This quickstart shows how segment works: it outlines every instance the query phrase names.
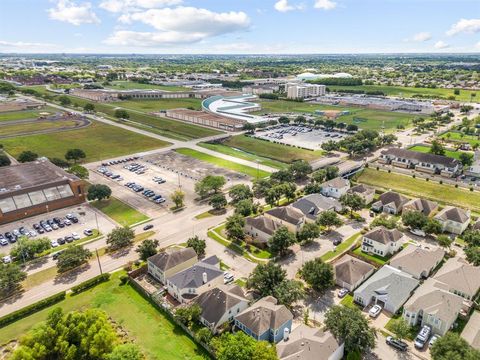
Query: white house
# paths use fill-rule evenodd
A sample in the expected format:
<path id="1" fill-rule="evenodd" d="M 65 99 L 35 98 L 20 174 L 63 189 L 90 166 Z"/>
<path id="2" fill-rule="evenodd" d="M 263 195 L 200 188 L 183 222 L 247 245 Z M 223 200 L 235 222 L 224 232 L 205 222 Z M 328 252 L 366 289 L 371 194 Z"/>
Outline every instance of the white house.
<path id="1" fill-rule="evenodd" d="M 470 220 L 470 210 L 466 210 L 461 208 L 451 206 L 447 206 L 436 215 L 435 218 L 437 220 L 442 224 L 442 230 L 453 234 L 460 235 L 465 231 L 469 224 Z"/>
<path id="2" fill-rule="evenodd" d="M 338 199 L 343 195 L 347 193 L 350 188 L 350 183 L 348 179 L 344 179 L 340 177 L 338 177 L 322 183 L 321 188 L 321 192 L 324 196 L 331 197 Z"/>
<path id="3" fill-rule="evenodd" d="M 377 227 L 364 235 L 361 247 L 362 252 L 378 255 L 383 257 L 387 256 L 392 255 L 398 251 L 401 247 L 405 240 L 404 234 L 396 229 L 387 229 L 383 227 Z"/>

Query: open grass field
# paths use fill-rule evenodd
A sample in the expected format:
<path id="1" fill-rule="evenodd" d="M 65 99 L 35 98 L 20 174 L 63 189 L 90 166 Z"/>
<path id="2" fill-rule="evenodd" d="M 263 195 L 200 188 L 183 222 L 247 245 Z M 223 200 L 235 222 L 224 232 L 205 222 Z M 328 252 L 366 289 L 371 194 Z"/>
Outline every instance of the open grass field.
<path id="1" fill-rule="evenodd" d="M 64 128 L 71 128 L 73 129 L 76 125 L 76 121 L 67 120 L 65 121 L 57 122 L 40 122 L 36 123 L 16 124 L 8 124 L 8 122 L 4 123 L 0 127 L 0 136 L 13 136 L 27 133 L 31 132 L 42 131 L 47 131 Z"/>
<path id="2" fill-rule="evenodd" d="M 391 190 L 400 192 L 413 197 L 423 197 L 443 204 L 447 204 L 471 209 L 475 211 L 480 211 L 480 192 L 473 192 L 445 184 L 441 184 L 430 181 L 428 182 L 422 179 L 413 178 L 409 176 L 393 173 L 389 173 L 368 168 L 366 168 L 358 178 L 358 182 L 386 190 Z"/>
<path id="3" fill-rule="evenodd" d="M 117 198 L 112 197 L 106 200 L 92 202 L 93 206 L 118 223 L 123 226 L 129 226 L 143 221 L 148 220 L 148 217 L 135 209 L 131 207 L 127 204 L 117 199 Z"/>
<path id="4" fill-rule="evenodd" d="M 178 92 L 187 91 L 191 91 L 191 89 L 185 87 L 179 86 L 167 86 L 151 84 L 146 84 L 137 82 L 129 81 L 112 81 L 110 85 L 104 86 L 105 88 L 112 89 L 120 90 L 147 89 L 162 90 L 167 91 Z"/>
<path id="5" fill-rule="evenodd" d="M 119 286 L 119 276 L 124 273 L 117 273 L 112 275 L 111 280 L 75 296 L 69 296 L 63 301 L 49 308 L 43 310 L 0 329 L 0 343 L 3 344 L 13 339 L 17 339 L 35 325 L 45 320 L 49 312 L 56 307 L 60 307 L 66 312 L 91 308 L 97 308 L 106 312 L 110 318 L 125 329 L 129 336 L 144 352 L 148 360 L 162 360 L 166 359 L 179 360 L 197 360 L 209 358 L 184 332 L 138 293 L 129 285 Z"/>
<path id="6" fill-rule="evenodd" d="M 415 145 L 417 146 L 410 147 L 409 150 L 410 150 L 423 153 L 429 153 L 430 151 L 430 146 L 422 145 Z M 455 159 L 460 160 L 460 154 L 463 152 L 459 151 L 445 150 L 445 156 L 450 157 Z"/>
<path id="7" fill-rule="evenodd" d="M 440 137 L 445 140 L 451 142 L 465 143 L 469 143 L 472 147 L 473 146 L 480 144 L 480 140 L 479 137 L 472 135 L 466 135 L 463 133 L 453 131 L 449 131 L 441 135 Z"/>
<path id="8" fill-rule="evenodd" d="M 207 149 L 221 153 L 227 155 L 233 156 L 242 159 L 257 162 L 263 165 L 278 169 L 284 169 L 288 167 L 288 164 L 275 160 L 259 156 L 237 149 L 222 144 L 200 143 L 198 145 Z"/>
<path id="9" fill-rule="evenodd" d="M 201 100 L 192 98 L 186 98 L 184 99 L 169 99 L 147 100 L 125 100 L 125 101 L 110 103 L 114 106 L 120 106 L 123 108 L 136 110 L 148 113 L 151 112 L 159 112 L 160 110 L 164 110 L 178 108 L 192 108 L 195 110 L 201 110 Z"/>
<path id="10" fill-rule="evenodd" d="M 281 162 L 290 163 L 296 160 L 314 161 L 323 156 L 324 152 L 319 150 L 317 151 L 312 151 L 266 141 L 242 135 L 238 135 L 229 138 L 224 144 L 229 147 L 239 149 L 245 152 L 258 156 L 272 159 Z"/>
<path id="11" fill-rule="evenodd" d="M 28 119 L 35 119 L 39 117 L 42 112 L 54 113 L 58 110 L 48 107 L 43 108 L 45 109 L 37 110 L 28 110 L 8 112 L 0 112 L 0 122 L 5 121 L 23 120 Z"/>
<path id="12" fill-rule="evenodd" d="M 73 148 L 79 148 L 84 150 L 87 156 L 85 162 L 95 161 L 164 147 L 170 144 L 169 143 L 142 135 L 126 130 L 93 121 L 90 126 L 77 130 L 73 130 L 62 132 L 60 136 L 58 133 L 22 136 L 1 140 L 3 147 L 13 156 L 16 157 L 22 152 L 28 150 L 33 151 L 41 156 L 63 158 L 67 150 Z"/>
<path id="13" fill-rule="evenodd" d="M 203 153 L 192 149 L 186 148 L 181 148 L 174 150 L 183 155 L 189 156 L 197 159 L 203 161 L 207 162 L 220 167 L 244 174 L 253 178 L 257 178 L 257 176 L 260 178 L 268 177 L 271 174 L 265 171 L 244 165 L 236 163 L 220 158 Z"/>
<path id="14" fill-rule="evenodd" d="M 460 95 L 454 95 L 454 90 L 450 89 L 436 88 L 437 89 L 395 86 L 373 85 L 364 85 L 362 86 L 328 86 L 332 91 L 339 90 L 348 90 L 381 91 L 387 95 L 407 98 L 411 98 L 415 95 L 420 95 L 433 98 L 440 97 L 447 98 L 451 96 L 455 96 L 455 99 L 461 101 L 470 101 L 470 94 L 475 93 L 477 91 L 460 90 Z M 473 98 L 477 103 L 480 100 L 478 96 Z"/>

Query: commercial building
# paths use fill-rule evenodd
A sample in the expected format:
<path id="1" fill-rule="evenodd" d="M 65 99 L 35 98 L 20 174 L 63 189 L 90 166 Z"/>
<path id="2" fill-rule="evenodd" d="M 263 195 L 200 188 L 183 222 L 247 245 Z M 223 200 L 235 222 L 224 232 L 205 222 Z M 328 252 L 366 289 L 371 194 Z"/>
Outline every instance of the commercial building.
<path id="1" fill-rule="evenodd" d="M 205 99 L 202 103 L 202 109 L 206 112 L 225 117 L 242 121 L 245 123 L 261 123 L 266 121 L 266 119 L 260 116 L 249 114 L 261 110 L 261 105 L 260 105 L 251 101 L 257 98 L 253 95 L 230 96 L 216 95 Z"/>
<path id="2" fill-rule="evenodd" d="M 0 224 L 3 224 L 55 210 L 79 204 L 85 202 L 85 186 L 84 181 L 75 176 L 54 165 L 45 159 L 43 160 L 4 167 L 0 167 Z"/>
<path id="3" fill-rule="evenodd" d="M 209 113 L 202 111 L 198 111 L 180 108 L 181 109 L 174 109 L 166 110 L 166 116 L 169 118 L 191 123 L 210 127 L 228 131 L 241 131 L 245 122 L 237 119 L 227 117 Z"/>
<path id="4" fill-rule="evenodd" d="M 266 94 L 273 94 L 274 92 L 279 90 L 279 85 L 275 84 L 263 84 L 259 85 L 252 85 L 244 86 L 241 91 L 245 94 L 261 95 Z"/>
<path id="5" fill-rule="evenodd" d="M 324 96 L 326 92 L 326 86 L 324 85 L 311 84 L 297 83 L 287 83 L 285 86 L 285 90 L 287 94 L 287 98 L 292 99 L 301 99 L 315 97 Z"/>

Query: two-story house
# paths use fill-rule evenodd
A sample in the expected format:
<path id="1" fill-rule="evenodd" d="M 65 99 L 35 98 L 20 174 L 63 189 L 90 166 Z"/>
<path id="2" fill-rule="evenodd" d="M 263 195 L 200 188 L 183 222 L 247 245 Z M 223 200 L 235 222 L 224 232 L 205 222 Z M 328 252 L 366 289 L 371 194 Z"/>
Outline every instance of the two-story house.
<path id="1" fill-rule="evenodd" d="M 442 226 L 442 231 L 450 233 L 460 235 L 465 231 L 468 226 L 470 222 L 470 210 L 451 206 L 447 206 L 437 214 L 434 218 L 440 222 Z"/>
<path id="2" fill-rule="evenodd" d="M 373 211 L 379 212 L 383 212 L 389 214 L 396 215 L 401 213 L 403 206 L 410 200 L 399 193 L 389 191 L 380 195 L 378 201 L 374 202 L 371 207 Z"/>
<path id="3" fill-rule="evenodd" d="M 297 209 L 301 211 L 305 217 L 306 222 L 315 222 L 318 216 L 321 212 L 331 210 L 335 211 L 340 212 L 343 208 L 339 201 L 333 198 L 324 196 L 320 194 L 314 193 L 316 194 L 310 194 L 305 196 L 291 204 L 292 207 Z"/>
<path id="4" fill-rule="evenodd" d="M 344 179 L 340 177 L 338 177 L 327 181 L 321 184 L 321 192 L 323 196 L 332 197 L 338 199 L 343 195 L 347 193 L 350 188 L 350 183 L 348 179 Z"/>
<path id="5" fill-rule="evenodd" d="M 348 193 L 355 194 L 361 197 L 365 202 L 365 204 L 369 204 L 373 202 L 375 194 L 375 189 L 366 185 L 362 184 L 359 184 L 354 186 L 349 189 Z"/>
<path id="6" fill-rule="evenodd" d="M 289 206 L 285 206 L 283 207 L 277 207 L 267 211 L 264 214 L 265 217 L 270 219 L 283 226 L 287 227 L 289 231 L 293 233 L 297 233 L 301 229 L 305 222 L 305 217 L 301 211 L 293 207 Z"/>
<path id="7" fill-rule="evenodd" d="M 387 229 L 383 227 L 378 227 L 364 234 L 361 248 L 362 252 L 378 255 L 383 257 L 391 255 L 399 251 L 405 240 L 404 234 L 396 229 Z"/>
<path id="8" fill-rule="evenodd" d="M 427 278 L 440 263 L 445 255 L 445 251 L 441 247 L 429 248 L 424 248 L 411 244 L 410 244 L 390 260 L 389 265 L 408 273 L 417 279 L 422 279 Z"/>
<path id="9" fill-rule="evenodd" d="M 196 252 L 191 248 L 185 248 L 183 249 L 167 250 L 152 256 L 147 259 L 148 273 L 157 280 L 163 284 L 166 284 L 166 279 L 181 271 L 194 265 L 198 260 Z"/>

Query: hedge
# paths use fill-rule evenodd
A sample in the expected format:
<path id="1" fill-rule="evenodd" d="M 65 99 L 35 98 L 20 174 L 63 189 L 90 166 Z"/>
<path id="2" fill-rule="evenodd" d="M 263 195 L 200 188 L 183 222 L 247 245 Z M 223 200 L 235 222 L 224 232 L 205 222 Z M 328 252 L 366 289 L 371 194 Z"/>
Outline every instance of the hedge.
<path id="1" fill-rule="evenodd" d="M 79 284 L 79 285 L 75 286 L 71 289 L 73 294 L 75 295 L 93 287 L 100 283 L 108 281 L 110 277 L 110 273 L 104 273 Z"/>
<path id="2" fill-rule="evenodd" d="M 12 323 L 20 319 L 28 316 L 43 309 L 48 307 L 61 301 L 65 299 L 66 292 L 64 291 L 44 299 L 35 303 L 13 312 L 0 318 L 0 328 Z"/>

